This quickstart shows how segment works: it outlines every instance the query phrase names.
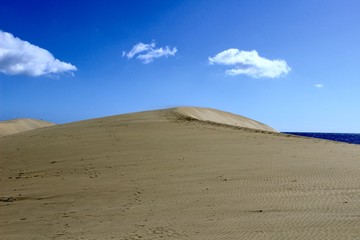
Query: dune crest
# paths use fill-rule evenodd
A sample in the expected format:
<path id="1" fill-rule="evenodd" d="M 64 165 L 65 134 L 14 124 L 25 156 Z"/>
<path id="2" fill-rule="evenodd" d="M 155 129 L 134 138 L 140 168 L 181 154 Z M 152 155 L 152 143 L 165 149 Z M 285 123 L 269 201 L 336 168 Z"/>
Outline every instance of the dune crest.
<path id="1" fill-rule="evenodd" d="M 179 107 L 174 110 L 176 112 L 183 116 L 192 118 L 201 121 L 205 121 L 218 123 L 222 124 L 254 129 L 259 130 L 274 132 L 279 132 L 269 126 L 257 121 L 238 115 L 231 113 L 218 110 L 209 108 L 191 107 Z"/>
<path id="2" fill-rule="evenodd" d="M 54 126 L 55 124 L 53 123 L 41 120 L 32 119 L 28 118 L 20 118 L 22 119 L 17 119 L 5 121 L 0 122 L 0 136 L 10 135 L 13 134 L 27 131 L 39 128 Z"/>

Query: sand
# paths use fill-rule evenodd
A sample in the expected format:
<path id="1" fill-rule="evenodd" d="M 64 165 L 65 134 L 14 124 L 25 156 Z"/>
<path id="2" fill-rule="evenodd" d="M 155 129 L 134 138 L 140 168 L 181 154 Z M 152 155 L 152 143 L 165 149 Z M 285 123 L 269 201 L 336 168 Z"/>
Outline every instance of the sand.
<path id="1" fill-rule="evenodd" d="M 32 119 L 28 118 L 25 118 L 21 119 L 17 119 L 6 121 L 1 121 L 0 124 L 0 137 L 3 136 L 14 134 L 27 131 L 45 127 L 54 126 L 55 124 L 53 123 L 41 120 Z"/>
<path id="2" fill-rule="evenodd" d="M 224 239 L 360 239 L 360 146 L 286 135 L 274 132 L 195 120 L 187 116 L 179 115 L 179 109 L 170 109 L 102 118 L 39 129 L 0 138 L 0 239 L 7 239 Z"/>
<path id="3" fill-rule="evenodd" d="M 191 118 L 197 120 L 208 122 L 218 123 L 222 124 L 231 125 L 239 127 L 249 128 L 254 129 L 275 132 L 279 132 L 269 126 L 251 119 L 242 116 L 236 115 L 231 113 L 209 108 L 189 107 L 179 107 L 173 110 L 178 113 L 182 116 Z"/>

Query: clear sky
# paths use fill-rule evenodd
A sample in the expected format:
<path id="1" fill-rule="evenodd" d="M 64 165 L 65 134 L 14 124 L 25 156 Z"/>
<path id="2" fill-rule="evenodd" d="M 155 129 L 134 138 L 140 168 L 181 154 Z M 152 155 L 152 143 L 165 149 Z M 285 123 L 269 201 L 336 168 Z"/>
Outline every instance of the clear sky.
<path id="1" fill-rule="evenodd" d="M 131 112 L 180 106 L 202 106 L 228 111 L 255 119 L 283 131 L 360 132 L 360 1 L 356 0 L 241 0 L 185 0 L 181 1 L 133 0 L 72 1 L 66 0 L 0 0 L 0 120 L 29 117 L 61 123 Z"/>

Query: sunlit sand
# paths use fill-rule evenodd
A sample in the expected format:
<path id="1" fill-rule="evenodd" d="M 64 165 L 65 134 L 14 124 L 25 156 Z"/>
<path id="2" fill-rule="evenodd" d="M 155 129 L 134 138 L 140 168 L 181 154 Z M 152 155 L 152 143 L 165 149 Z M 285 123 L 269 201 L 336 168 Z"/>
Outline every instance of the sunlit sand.
<path id="1" fill-rule="evenodd" d="M 264 124 L 249 119 L 216 110 L 199 108 L 178 108 L 121 115 L 47 127 L 0 137 L 0 239 L 18 239 L 324 239 L 359 239 L 360 193 L 359 189 L 360 175 L 360 146 L 285 135 Z"/>

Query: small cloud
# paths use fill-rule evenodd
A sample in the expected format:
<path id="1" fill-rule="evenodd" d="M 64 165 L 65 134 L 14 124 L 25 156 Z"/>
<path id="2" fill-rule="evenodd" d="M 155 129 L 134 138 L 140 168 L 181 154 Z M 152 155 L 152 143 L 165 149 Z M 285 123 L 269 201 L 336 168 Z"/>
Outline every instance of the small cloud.
<path id="1" fill-rule="evenodd" d="M 125 56 L 129 59 L 133 58 L 137 54 L 136 58 L 140 60 L 145 64 L 151 63 L 154 59 L 162 57 L 174 56 L 177 51 L 177 48 L 175 47 L 171 49 L 169 46 L 164 47 L 156 48 L 156 44 L 153 40 L 153 42 L 149 44 L 141 43 L 141 42 L 137 44 L 128 52 L 123 51 L 122 56 L 125 57 Z"/>
<path id="2" fill-rule="evenodd" d="M 16 37 L 10 33 L 4 32 L 0 30 L 0 72 L 10 75 L 21 75 L 19 74 L 35 77 L 46 75 L 58 74 L 60 73 L 69 72 L 73 74 L 72 72 L 78 69 L 72 64 L 63 62 L 57 59 L 48 51 L 30 43 L 22 40 Z"/>
<path id="3" fill-rule="evenodd" d="M 232 66 L 232 68 L 225 71 L 226 74 L 234 76 L 243 74 L 253 78 L 276 78 L 287 75 L 291 70 L 291 69 L 284 60 L 270 60 L 259 56 L 256 50 L 250 51 L 244 51 L 237 49 L 229 49 L 219 53 L 213 57 L 209 57 L 209 63 L 213 65 L 214 64 L 224 65 L 228 66 Z"/>
<path id="4" fill-rule="evenodd" d="M 313 85 L 317 88 L 323 88 L 324 86 L 325 85 L 318 83 L 320 84 L 317 84 Z"/>
<path id="5" fill-rule="evenodd" d="M 140 52 L 150 51 L 150 50 L 155 48 L 155 43 L 154 40 L 151 44 L 147 44 L 141 43 L 136 44 L 127 54 L 124 50 L 123 55 L 126 55 L 129 59 L 134 57 L 137 54 L 142 53 Z"/>

